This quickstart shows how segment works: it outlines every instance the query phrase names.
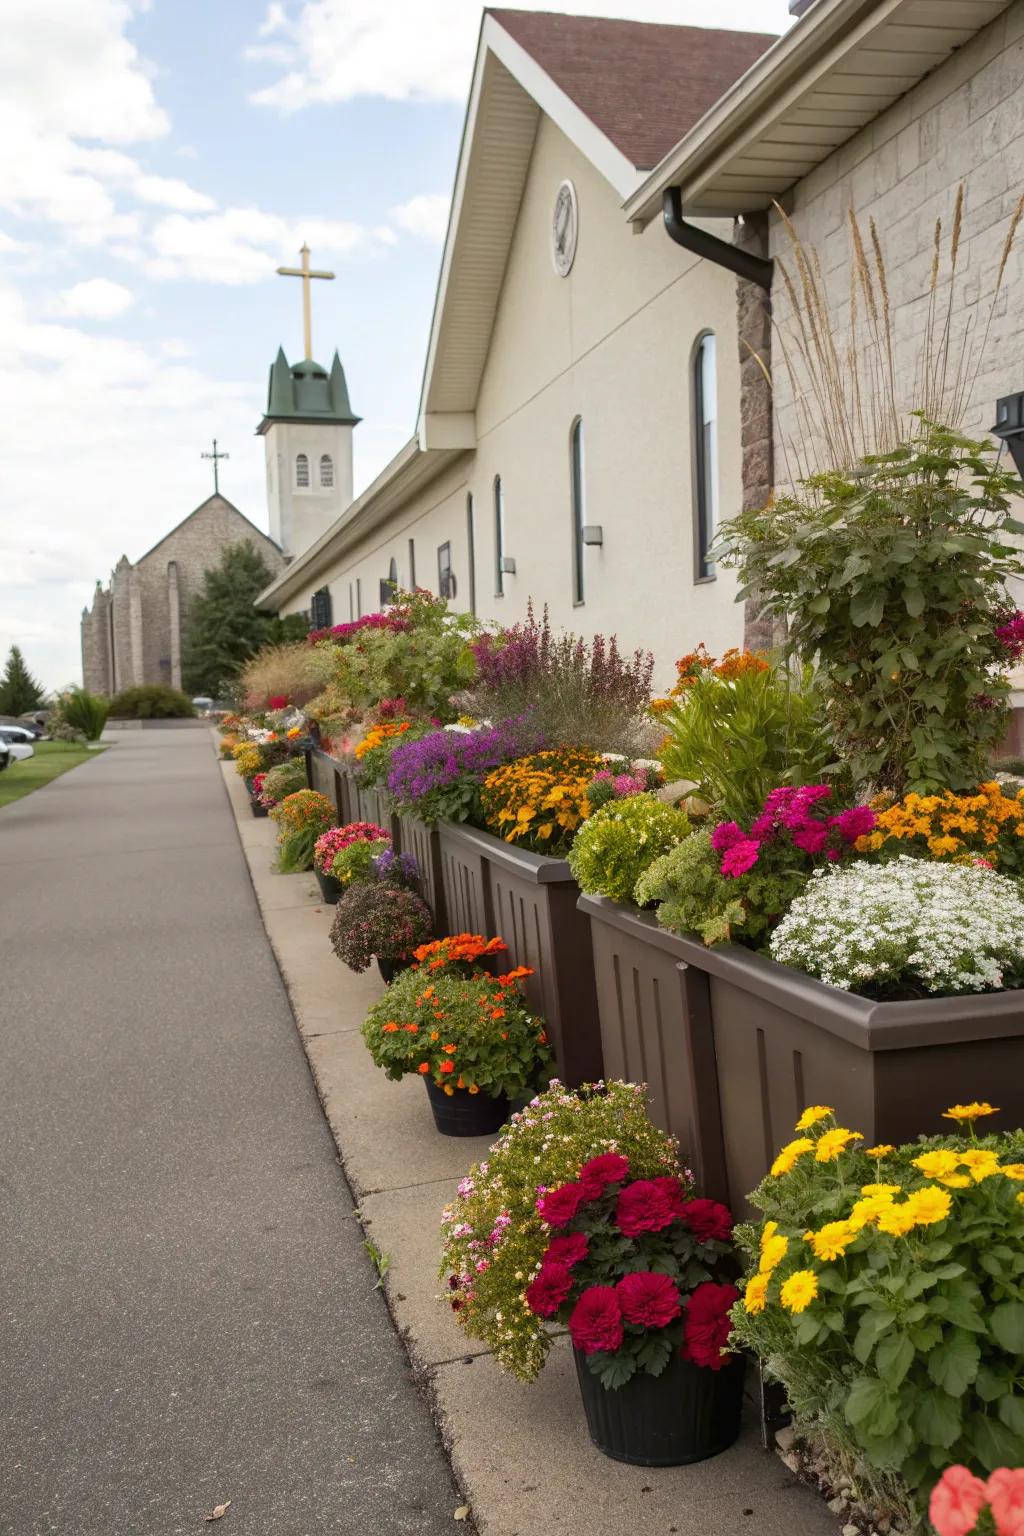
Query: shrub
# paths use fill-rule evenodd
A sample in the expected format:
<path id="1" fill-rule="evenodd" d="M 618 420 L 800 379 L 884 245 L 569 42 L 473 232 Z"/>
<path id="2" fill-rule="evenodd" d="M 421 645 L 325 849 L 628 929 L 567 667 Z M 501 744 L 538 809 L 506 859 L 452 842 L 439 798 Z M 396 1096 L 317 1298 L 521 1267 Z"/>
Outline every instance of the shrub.
<path id="1" fill-rule="evenodd" d="M 1003 670 L 1013 662 L 1006 596 L 1007 579 L 1024 573 L 1024 561 L 1012 536 L 1024 528 L 1008 511 L 1021 486 L 1017 473 L 998 467 L 995 446 L 920 419 L 911 437 L 892 450 L 870 457 L 855 468 L 816 475 L 804 481 L 800 493 L 739 515 L 724 525 L 717 558 L 739 569 L 743 590 L 755 590 L 767 611 L 788 624 L 790 650 L 808 664 L 817 659 L 840 758 L 850 761 L 855 781 L 901 794 L 970 790 L 985 777 L 987 758 L 1004 733 L 1009 685 Z"/>
<path id="2" fill-rule="evenodd" d="M 289 643 L 265 646 L 242 664 L 239 674 L 239 690 L 244 707 L 249 710 L 264 710 L 272 706 L 270 700 L 283 698 L 299 708 L 311 699 L 321 690 L 326 679 L 326 669 L 323 659 L 302 640 Z"/>
<path id="3" fill-rule="evenodd" d="M 518 989 L 517 976 L 492 976 L 479 972 L 467 977 L 449 969 L 427 978 L 416 968 L 397 976 L 382 999 L 372 1006 L 361 1030 L 375 1063 L 394 1081 L 412 1073 L 428 1076 L 449 1095 L 462 1090 L 494 1097 L 520 1098 L 534 1089 L 553 1063 L 543 1023 L 532 1014 Z"/>
<path id="4" fill-rule="evenodd" d="M 306 788 L 307 780 L 304 760 L 300 758 L 292 758 L 265 771 L 259 794 L 260 801 L 268 810 L 292 794 Z"/>
<path id="5" fill-rule="evenodd" d="M 860 1491 L 870 1491 L 889 1522 L 898 1515 L 917 1531 L 931 1485 L 952 1460 L 986 1472 L 1021 1461 L 1024 1415 L 1018 1375 L 1024 1348 L 1024 1134 L 975 1137 L 973 1123 L 993 1107 L 969 1103 L 948 1110 L 957 1132 L 904 1146 L 855 1150 L 861 1136 L 837 1126 L 827 1106 L 808 1108 L 796 1126 L 798 1137 L 780 1152 L 772 1171 L 752 1197 L 766 1218 L 758 1230 L 740 1228 L 737 1234 L 751 1255 L 744 1301 L 733 1311 L 737 1342 L 758 1352 L 768 1372 L 784 1383 L 798 1430 L 813 1436 Z"/>
<path id="6" fill-rule="evenodd" d="M 667 733 L 659 752 L 667 779 L 693 781 L 697 794 L 726 819 L 744 820 L 755 815 L 775 786 L 816 783 L 839 774 L 834 745 L 825 721 L 823 701 L 808 669 L 799 683 L 786 670 L 759 663 L 723 669 L 724 665 L 700 664 L 688 656 L 678 663 L 682 674 L 676 698 L 662 702 L 656 717 Z"/>
<path id="7" fill-rule="evenodd" d="M 95 695 L 80 687 L 72 687 L 59 696 L 47 720 L 48 733 L 53 736 L 53 727 L 62 720 L 75 731 L 79 732 L 88 741 L 98 741 L 102 734 L 111 706 L 107 698 Z"/>
<path id="8" fill-rule="evenodd" d="M 319 836 L 314 846 L 313 864 L 322 874 L 329 875 L 336 855 L 357 841 L 389 844 L 391 840 L 386 830 L 372 823 L 354 822 L 345 825 L 330 827 Z"/>
<path id="9" fill-rule="evenodd" d="M 628 1159 L 614 1152 L 585 1161 L 571 1181 L 546 1191 L 538 1203 L 541 1217 L 549 1231 L 549 1243 L 525 1289 L 526 1305 L 540 1319 L 567 1327 L 574 1345 L 606 1389 L 618 1389 L 641 1371 L 659 1377 L 677 1353 L 702 1369 L 721 1370 L 732 1357 L 725 1351 L 731 1329 L 730 1310 L 741 1294 L 731 1282 L 737 1272 L 731 1244 L 732 1215 L 716 1201 L 694 1198 L 687 1175 L 671 1174 L 652 1179 L 632 1179 Z M 476 1276 L 472 1268 L 451 1291 L 456 1298 L 464 1282 L 471 1290 Z"/>
<path id="10" fill-rule="evenodd" d="M 556 1081 L 512 1119 L 486 1157 L 459 1183 L 457 1199 L 443 1212 L 443 1249 L 441 1269 L 457 1320 L 469 1336 L 483 1341 L 493 1352 L 498 1363 L 524 1382 L 537 1378 L 553 1340 L 544 1322 L 529 1309 L 525 1288 L 549 1247 L 550 1231 L 538 1209 L 538 1199 L 548 1190 L 575 1178 L 582 1165 L 600 1154 L 621 1153 L 636 1177 L 651 1178 L 680 1174 L 674 1140 L 652 1125 L 647 1115 L 644 1090 L 636 1085 L 617 1082 L 587 1086 L 572 1092 Z"/>
<path id="11" fill-rule="evenodd" d="M 146 684 L 130 688 L 118 693 L 110 702 L 109 714 L 111 718 L 155 719 L 160 718 L 192 718 L 196 714 L 190 699 L 181 691 L 159 684 Z"/>
<path id="12" fill-rule="evenodd" d="M 471 640 L 480 627 L 472 616 L 449 613 L 446 600 L 424 591 L 396 594 L 396 606 L 385 615 L 369 615 L 353 633 L 333 636 L 313 648 L 329 668 L 330 681 L 338 696 L 364 710 L 388 699 L 403 699 L 409 714 L 453 718 L 452 697 L 471 682 L 475 668 Z"/>
<path id="13" fill-rule="evenodd" d="M 581 890 L 624 903 L 632 903 L 637 882 L 653 861 L 681 842 L 691 831 L 686 814 L 643 793 L 625 799 L 613 800 L 595 811 L 579 830 L 568 856 L 571 870 Z"/>
<path id="14" fill-rule="evenodd" d="M 477 675 L 470 694 L 474 715 L 503 721 L 530 714 L 546 742 L 576 749 L 589 746 L 633 756 L 643 751 L 652 737 L 646 719 L 654 661 L 652 653 L 638 651 L 628 660 L 619 653 L 616 640 L 595 636 L 591 642 L 569 633 L 552 634 L 546 606 L 541 623 L 536 622 L 531 603 L 526 621 L 496 635 L 483 635 L 475 645 Z"/>
<path id="15" fill-rule="evenodd" d="M 282 873 L 295 873 L 312 869 L 313 851 L 317 838 L 335 821 L 335 807 L 325 795 L 310 789 L 302 789 L 288 796 L 270 810 L 270 814 L 278 826 L 278 868 Z"/>
<path id="16" fill-rule="evenodd" d="M 544 742 L 528 716 L 496 726 L 475 729 L 451 727 L 400 743 L 392 752 L 387 781 L 388 789 L 401 808 L 430 823 L 440 821 L 463 822 L 481 819 L 480 787 L 485 775 L 526 753 L 538 751 Z"/>
<path id="17" fill-rule="evenodd" d="M 769 940 L 772 958 L 812 974 L 828 984 L 870 997 L 896 999 L 998 990 L 1024 985 L 1024 901 L 1015 882 L 984 867 L 957 865 L 904 857 L 879 866 L 859 862 L 848 869 L 821 874 L 797 897 Z"/>
<path id="18" fill-rule="evenodd" d="M 355 840 L 334 854 L 329 873 L 343 886 L 375 877 L 375 860 L 391 847 L 390 835 L 386 834 L 383 838 L 371 841 Z"/>
<path id="19" fill-rule="evenodd" d="M 1007 794 L 995 780 L 982 784 L 975 794 L 958 796 L 949 791 L 928 797 L 911 794 L 896 804 L 876 810 L 875 827 L 857 846 L 883 858 L 904 854 L 933 859 L 951 859 L 958 862 L 982 858 L 1004 873 L 1018 878 L 1024 874 L 1024 794 Z"/>
<path id="20" fill-rule="evenodd" d="M 488 774 L 479 792 L 484 825 L 508 842 L 552 855 L 564 855 L 578 828 L 590 812 L 586 789 L 602 761 L 594 753 L 564 747 L 521 758 Z"/>
<path id="21" fill-rule="evenodd" d="M 331 931 L 331 942 L 337 956 L 353 971 L 361 972 L 368 968 L 374 958 L 395 964 L 407 963 L 416 947 L 431 936 L 433 924 L 430 910 L 416 892 L 389 881 L 359 881 L 343 893 L 337 904 Z"/>

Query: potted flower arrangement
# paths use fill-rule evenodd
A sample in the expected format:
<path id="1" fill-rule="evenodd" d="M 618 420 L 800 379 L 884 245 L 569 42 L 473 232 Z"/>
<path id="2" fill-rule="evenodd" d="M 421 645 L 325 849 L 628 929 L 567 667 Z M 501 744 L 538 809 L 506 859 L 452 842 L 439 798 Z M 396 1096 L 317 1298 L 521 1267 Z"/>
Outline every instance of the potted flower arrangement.
<path id="1" fill-rule="evenodd" d="M 361 1032 L 375 1062 L 394 1081 L 414 1072 L 424 1079 L 438 1132 L 451 1136 L 485 1135 L 496 1131 L 508 1116 L 510 1102 L 531 1092 L 545 1075 L 552 1059 L 544 1026 L 527 1007 L 518 987 L 522 970 L 495 977 L 479 971 L 466 977 L 447 965 L 428 976 L 419 966 L 397 976 L 382 999 L 371 1008 Z"/>
<path id="2" fill-rule="evenodd" d="M 591 1439 L 607 1456 L 636 1464 L 666 1466 L 705 1460 L 732 1445 L 739 1433 L 744 1361 L 726 1350 L 731 1328 L 730 1309 L 739 1299 L 729 1210 L 713 1200 L 695 1198 L 685 1173 L 634 1179 L 627 1156 L 605 1152 L 583 1162 L 573 1179 L 547 1190 L 538 1198 L 538 1212 L 549 1234 L 548 1244 L 525 1291 L 526 1304 L 537 1317 L 568 1326 Z"/>
<path id="3" fill-rule="evenodd" d="M 313 851 L 317 838 L 333 824 L 334 807 L 326 797 L 313 790 L 303 789 L 287 796 L 269 812 L 278 826 L 278 869 L 285 874 L 308 871 L 313 865 Z"/>
<path id="4" fill-rule="evenodd" d="M 981 1099 L 945 1110 L 946 1133 L 908 1144 L 864 1146 L 865 1137 L 841 1124 L 826 1104 L 807 1108 L 752 1199 L 764 1219 L 737 1233 L 750 1258 L 743 1299 L 733 1312 L 736 1340 L 756 1351 L 787 1392 L 797 1434 L 844 1485 L 860 1491 L 865 1526 L 920 1530 L 931 1491 L 952 1460 L 998 1477 L 998 1468 L 1020 1466 L 1024 1452 L 1024 1412 L 1018 1381 L 1024 1338 L 1024 1133 L 985 1134 L 984 1123 L 999 1111 Z M 932 1494 L 940 1532 L 946 1500 Z M 954 1527 L 960 1533 L 973 1529 L 973 1520 Z"/>
<path id="5" fill-rule="evenodd" d="M 288 796 L 306 787 L 306 776 L 303 761 L 298 758 L 292 758 L 271 768 L 262 775 L 258 797 L 266 814 Z"/>
<path id="6" fill-rule="evenodd" d="M 256 818 L 266 818 L 269 813 L 269 806 L 264 802 L 262 797 L 267 773 L 261 772 L 253 776 L 252 780 L 246 784 L 249 791 L 251 814 Z"/>
<path id="7" fill-rule="evenodd" d="M 368 877 L 375 856 L 391 846 L 390 834 L 374 823 L 355 822 L 339 827 L 330 827 L 317 838 L 313 851 L 313 866 L 323 901 L 330 903 L 336 902 L 345 888 L 354 880 Z"/>
<path id="8" fill-rule="evenodd" d="M 331 930 L 331 943 L 337 955 L 351 970 L 363 972 L 375 959 L 382 978 L 390 983 L 401 970 L 411 964 L 414 951 L 433 933 L 433 920 L 429 909 L 411 885 L 416 877 L 415 864 L 410 855 L 396 855 L 386 848 L 375 860 L 375 878 L 356 881 L 339 897 Z"/>

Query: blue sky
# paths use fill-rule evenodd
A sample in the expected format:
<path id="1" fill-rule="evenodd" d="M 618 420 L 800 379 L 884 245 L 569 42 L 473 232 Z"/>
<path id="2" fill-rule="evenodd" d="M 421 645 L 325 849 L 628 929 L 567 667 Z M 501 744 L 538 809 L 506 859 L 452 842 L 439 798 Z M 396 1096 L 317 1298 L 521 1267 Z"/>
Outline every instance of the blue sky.
<path id="1" fill-rule="evenodd" d="M 7 9 L 0 69 L 0 464 L 0 653 L 16 641 L 47 686 L 61 686 L 79 675 L 78 618 L 83 605 L 123 552 L 135 559 L 210 492 L 210 472 L 199 456 L 215 434 L 230 454 L 221 487 L 258 525 L 267 525 L 261 442 L 252 435 L 264 402 L 267 369 L 279 343 L 290 357 L 301 351 L 300 284 L 273 275 L 308 238 L 315 263 L 338 274 L 314 289 L 314 351 L 323 362 L 339 346 L 362 425 L 356 431 L 357 493 L 412 433 L 443 232 L 480 16 L 474 0 L 15 0 Z M 705 0 L 592 0 L 578 4 L 524 2 L 530 7 L 696 24 L 709 20 Z M 715 24 L 778 32 L 788 23 L 786 0 L 717 0 Z"/>

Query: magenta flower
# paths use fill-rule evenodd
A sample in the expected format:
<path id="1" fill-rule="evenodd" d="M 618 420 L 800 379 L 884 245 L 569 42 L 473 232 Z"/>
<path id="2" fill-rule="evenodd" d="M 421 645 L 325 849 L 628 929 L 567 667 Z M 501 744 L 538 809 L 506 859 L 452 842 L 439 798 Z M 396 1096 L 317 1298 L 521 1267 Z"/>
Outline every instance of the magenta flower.
<path id="1" fill-rule="evenodd" d="M 859 805 L 840 812 L 836 817 L 832 818 L 832 824 L 836 826 L 845 843 L 854 844 L 859 837 L 869 834 L 874 828 L 876 820 L 874 811 L 868 805 Z"/>
<path id="2" fill-rule="evenodd" d="M 745 834 L 735 821 L 719 823 L 714 829 L 711 838 L 712 846 L 715 851 L 723 853 L 745 840 Z"/>
<path id="3" fill-rule="evenodd" d="M 721 864 L 721 874 L 736 879 L 750 870 L 758 861 L 760 850 L 760 843 L 750 839 L 744 839 L 729 848 L 723 856 Z"/>

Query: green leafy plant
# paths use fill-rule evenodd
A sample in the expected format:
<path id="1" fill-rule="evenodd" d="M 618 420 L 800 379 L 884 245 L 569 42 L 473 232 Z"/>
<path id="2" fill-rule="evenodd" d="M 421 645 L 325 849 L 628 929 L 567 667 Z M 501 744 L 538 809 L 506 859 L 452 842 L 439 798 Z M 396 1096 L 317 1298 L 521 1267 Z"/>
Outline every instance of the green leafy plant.
<path id="1" fill-rule="evenodd" d="M 519 990 L 517 976 L 463 975 L 448 969 L 427 973 L 418 967 L 403 972 L 391 982 L 386 994 L 370 1009 L 361 1031 L 374 1061 L 392 1081 L 412 1073 L 428 1077 L 448 1095 L 463 1091 L 495 1097 L 520 1098 L 535 1088 L 549 1070 L 553 1059 L 542 1020 L 532 1014 Z"/>
<path id="2" fill-rule="evenodd" d="M 859 1134 L 837 1125 L 827 1105 L 809 1108 L 752 1199 L 767 1220 L 736 1232 L 751 1258 L 744 1300 L 734 1310 L 735 1340 L 758 1353 L 769 1373 L 784 1383 L 798 1430 L 812 1437 L 858 1487 L 868 1491 L 890 1520 L 896 1515 L 918 1530 L 930 1488 L 952 1461 L 986 1471 L 1020 1464 L 1024 1447 L 1024 1396 L 1019 1375 L 1024 1339 L 1024 1133 L 976 1138 L 974 1122 L 996 1111 L 988 1104 L 954 1105 L 946 1115 L 966 1130 L 904 1146 L 856 1150 Z"/>
<path id="3" fill-rule="evenodd" d="M 638 880 L 633 897 L 640 907 L 657 906 L 657 922 L 669 930 L 683 934 L 698 933 L 708 945 L 729 940 L 737 927 L 753 942 L 767 933 L 768 923 L 755 916 L 751 922 L 734 882 L 720 873 L 721 856 L 712 845 L 710 830 L 702 829 L 692 833 L 668 853 L 656 860 Z"/>
<path id="4" fill-rule="evenodd" d="M 359 839 L 351 842 L 334 855 L 329 872 L 331 876 L 344 886 L 350 885 L 354 882 L 371 878 L 374 873 L 374 860 L 391 846 L 391 841 L 389 837 L 371 841 Z"/>
<path id="5" fill-rule="evenodd" d="M 260 789 L 261 802 L 269 809 L 289 796 L 307 787 L 305 763 L 302 758 L 295 757 L 266 770 Z"/>
<path id="6" fill-rule="evenodd" d="M 756 814 L 772 788 L 782 785 L 800 786 L 840 778 L 842 771 L 826 719 L 824 700 L 810 666 L 794 677 L 785 667 L 747 668 L 726 676 L 712 667 L 695 668 L 670 701 L 662 701 L 656 717 L 667 733 L 659 752 L 667 779 L 693 781 L 698 797 L 706 801 L 724 818 L 743 821 Z"/>
<path id="7" fill-rule="evenodd" d="M 608 802 L 593 813 L 579 830 L 568 855 L 570 867 L 581 889 L 588 893 L 602 895 L 622 903 L 632 903 L 637 882 L 654 861 L 679 844 L 690 832 L 690 821 L 684 812 L 667 805 L 646 793 Z"/>
<path id="8" fill-rule="evenodd" d="M 190 699 L 182 691 L 159 684 L 145 684 L 132 687 L 120 692 L 110 701 L 109 718 L 157 719 L 162 718 L 193 718 L 195 710 Z"/>
<path id="9" fill-rule="evenodd" d="M 448 1300 L 464 1332 L 492 1348 L 497 1363 L 523 1381 L 534 1381 L 544 1364 L 553 1339 L 545 1321 L 529 1308 L 525 1286 L 540 1266 L 550 1241 L 550 1230 L 537 1207 L 543 1193 L 576 1178 L 580 1168 L 592 1158 L 612 1152 L 624 1155 L 634 1178 L 680 1175 L 676 1143 L 649 1121 L 644 1088 L 616 1081 L 569 1090 L 556 1081 L 513 1118 L 485 1158 L 459 1183 L 457 1197 L 443 1212 L 441 1273 L 448 1288 Z M 487 1268 L 478 1269 L 479 1253 L 487 1252 Z"/>
<path id="10" fill-rule="evenodd" d="M 289 795 L 270 809 L 270 816 L 278 825 L 278 869 L 284 873 L 297 873 L 309 870 L 313 867 L 313 853 L 317 838 L 335 823 L 336 809 L 327 797 L 319 792 L 306 788 Z"/>
<path id="11" fill-rule="evenodd" d="M 106 698 L 91 694 L 84 688 L 72 687 L 59 696 L 55 708 L 61 718 L 73 729 L 81 732 L 87 741 L 98 741 L 102 733 L 109 713 L 110 703 Z M 47 721 L 50 735 L 55 722 L 51 719 Z"/>
<path id="12" fill-rule="evenodd" d="M 414 593 L 396 592 L 396 605 L 387 611 L 387 622 L 365 626 L 343 644 L 332 644 L 329 634 L 315 649 L 325 655 L 335 696 L 363 709 L 375 707 L 382 700 L 403 700 L 410 715 L 435 715 L 444 720 L 453 719 L 458 712 L 452 705 L 453 696 L 468 685 L 476 670 L 471 644 L 480 627 L 470 615 L 449 613 L 447 601 L 422 590 Z"/>

